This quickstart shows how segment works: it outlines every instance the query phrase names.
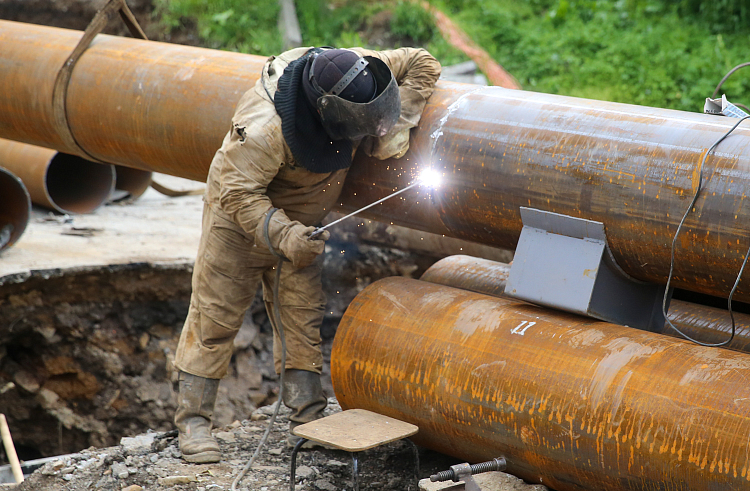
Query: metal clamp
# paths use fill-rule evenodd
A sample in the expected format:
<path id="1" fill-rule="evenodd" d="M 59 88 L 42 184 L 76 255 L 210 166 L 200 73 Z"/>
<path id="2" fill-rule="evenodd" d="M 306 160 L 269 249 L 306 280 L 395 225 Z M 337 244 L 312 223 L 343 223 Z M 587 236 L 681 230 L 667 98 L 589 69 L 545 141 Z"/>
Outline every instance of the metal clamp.
<path id="1" fill-rule="evenodd" d="M 82 148 L 73 135 L 68 119 L 66 102 L 69 83 L 76 63 L 94 39 L 108 24 L 115 15 L 119 14 L 126 26 L 134 37 L 146 40 L 147 37 L 127 5 L 126 0 L 110 0 L 94 17 L 87 27 L 77 45 L 57 74 L 53 88 L 52 101 L 53 117 L 56 131 L 67 147 L 76 149 L 79 155 L 89 160 L 100 163 L 106 163 L 95 157 Z"/>
<path id="2" fill-rule="evenodd" d="M 446 481 L 451 480 L 455 482 L 463 481 L 465 491 L 481 491 L 481 489 L 471 475 L 493 471 L 505 471 L 507 462 L 504 457 L 499 457 L 487 462 L 472 465 L 464 463 L 451 466 L 449 470 L 440 472 L 429 477 L 431 482 Z"/>
<path id="3" fill-rule="evenodd" d="M 531 208 L 521 207 L 523 226 L 505 289 L 505 294 L 533 303 L 567 311 L 614 323 L 651 331 L 659 331 L 664 325 L 661 304 L 665 289 L 664 285 L 649 284 L 631 277 L 618 265 L 608 245 L 603 223 Z"/>

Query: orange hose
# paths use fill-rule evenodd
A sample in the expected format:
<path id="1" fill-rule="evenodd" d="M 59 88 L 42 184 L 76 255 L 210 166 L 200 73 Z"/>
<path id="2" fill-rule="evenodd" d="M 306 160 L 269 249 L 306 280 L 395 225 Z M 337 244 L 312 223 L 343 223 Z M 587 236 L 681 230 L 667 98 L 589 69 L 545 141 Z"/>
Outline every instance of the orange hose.
<path id="1" fill-rule="evenodd" d="M 474 43 L 466 33 L 445 14 L 425 0 L 421 0 L 420 4 L 425 10 L 431 13 L 439 30 L 448 43 L 465 53 L 486 75 L 490 84 L 493 85 L 511 89 L 521 89 L 520 84 L 505 70 L 483 49 Z"/>

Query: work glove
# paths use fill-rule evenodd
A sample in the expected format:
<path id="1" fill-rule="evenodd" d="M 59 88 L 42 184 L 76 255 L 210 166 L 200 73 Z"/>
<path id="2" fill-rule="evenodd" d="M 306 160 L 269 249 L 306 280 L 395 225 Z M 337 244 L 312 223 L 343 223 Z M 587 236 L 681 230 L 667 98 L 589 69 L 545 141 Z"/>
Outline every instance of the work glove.
<path id="1" fill-rule="evenodd" d="M 290 261 L 296 268 L 302 268 L 311 265 L 316 257 L 324 251 L 325 241 L 329 239 L 330 235 L 329 231 L 324 231 L 313 239 L 309 237 L 317 228 L 305 225 L 297 221 L 291 221 L 282 210 L 272 210 L 267 211 L 273 215 L 268 223 L 267 236 L 265 231 L 267 214 L 264 214 L 255 232 L 255 246 L 266 248 L 270 246 L 275 254 L 280 254 Z"/>
<path id="2" fill-rule="evenodd" d="M 297 268 L 303 268 L 312 264 L 318 255 L 324 252 L 325 243 L 330 237 L 329 231 L 324 231 L 313 239 L 309 237 L 316 229 L 316 227 L 306 226 L 298 222 L 289 228 L 279 244 L 279 248 L 284 256 L 291 261 L 292 265 Z"/>

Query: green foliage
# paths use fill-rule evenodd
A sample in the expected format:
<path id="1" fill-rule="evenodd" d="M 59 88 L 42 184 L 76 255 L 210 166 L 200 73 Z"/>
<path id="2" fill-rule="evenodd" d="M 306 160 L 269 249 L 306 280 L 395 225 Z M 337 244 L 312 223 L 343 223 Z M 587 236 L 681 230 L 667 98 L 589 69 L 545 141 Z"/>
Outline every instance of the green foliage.
<path id="1" fill-rule="evenodd" d="M 750 27 L 750 6 L 746 0 L 682 0 L 678 3 L 681 12 L 685 14 L 693 16 L 697 21 L 709 26 L 713 33 L 724 32 L 747 32 Z"/>
<path id="2" fill-rule="evenodd" d="M 750 28 L 748 0 L 527 0 L 430 0 L 458 22 L 471 37 L 512 74 L 528 90 L 695 111 L 701 110 L 705 96 L 710 96 L 721 77 L 735 65 L 750 59 L 746 41 Z M 445 65 L 465 61 L 467 57 L 447 43 L 438 32 L 430 16 L 416 3 L 405 0 L 295 0 L 305 45 L 365 46 L 376 31 L 390 28 L 392 39 L 425 47 Z M 277 28 L 278 5 L 275 0 L 154 0 L 161 20 L 168 29 L 177 29 L 186 25 L 194 26 L 208 46 L 266 55 L 282 51 L 281 40 Z M 734 74 L 722 89 L 732 101 L 750 103 L 750 67 Z"/>
<path id="3" fill-rule="evenodd" d="M 745 46 L 746 37 L 736 33 L 712 34 L 713 26 L 699 23 L 681 9 L 680 5 L 664 0 L 557 0 L 545 8 L 520 8 L 490 0 L 470 0 L 470 6 L 454 16 L 478 44 L 482 46 L 528 90 L 694 111 L 701 111 L 705 97 L 710 96 L 721 77 L 733 66 L 750 58 Z M 739 72 L 723 87 L 730 100 L 750 99 L 750 77 Z"/>
<path id="4" fill-rule="evenodd" d="M 173 30 L 195 23 L 200 36 L 210 47 L 257 54 L 267 54 L 281 50 L 281 40 L 276 26 L 279 8 L 277 2 L 246 1 L 236 0 L 154 0 L 155 14 L 167 28 Z"/>
<path id="5" fill-rule="evenodd" d="M 431 15 L 416 3 L 408 1 L 399 1 L 393 13 L 391 24 L 391 33 L 397 36 L 409 38 L 417 43 L 423 43 L 432 40 L 437 32 L 434 21 Z"/>

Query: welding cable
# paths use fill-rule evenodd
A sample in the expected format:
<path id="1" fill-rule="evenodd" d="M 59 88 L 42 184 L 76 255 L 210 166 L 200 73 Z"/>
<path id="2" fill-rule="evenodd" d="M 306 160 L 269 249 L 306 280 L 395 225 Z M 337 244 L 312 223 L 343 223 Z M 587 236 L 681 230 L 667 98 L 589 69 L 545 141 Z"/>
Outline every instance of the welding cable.
<path id="1" fill-rule="evenodd" d="M 715 89 L 713 93 L 711 98 L 714 99 L 722 86 L 731 75 L 738 70 L 746 66 L 750 66 L 750 62 L 746 62 L 738 65 L 731 69 L 721 80 Z M 737 103 L 733 103 L 737 106 L 742 108 L 746 111 L 750 112 L 749 108 L 743 104 Z"/>
<path id="2" fill-rule="evenodd" d="M 271 244 L 269 232 L 269 226 L 272 215 L 280 209 L 272 207 L 267 214 L 263 226 L 263 237 L 267 247 L 273 255 L 278 258 L 273 289 L 273 307 L 272 309 L 277 331 L 281 344 L 281 367 L 279 384 L 280 384 L 279 398 L 269 423 L 254 453 L 247 463 L 232 483 L 231 487 L 231 491 L 237 491 L 237 486 L 241 480 L 250 469 L 263 448 L 274 425 L 283 400 L 284 383 L 286 359 L 286 344 L 283 326 L 280 313 L 279 302 L 279 288 L 281 276 L 281 271 L 283 264 L 287 259 L 276 251 Z"/>
<path id="3" fill-rule="evenodd" d="M 728 299 L 728 309 L 731 320 L 731 335 L 728 340 L 718 343 L 705 343 L 694 339 L 681 331 L 668 319 L 666 307 L 670 285 L 674 270 L 676 242 L 681 229 L 688 215 L 695 205 L 702 189 L 703 181 L 703 167 L 709 154 L 745 120 L 750 118 L 750 116 L 746 116 L 738 120 L 736 124 L 725 133 L 706 151 L 701 160 L 698 169 L 698 185 L 695 193 L 677 228 L 672 241 L 671 250 L 670 268 L 662 305 L 662 313 L 666 323 L 682 337 L 696 344 L 706 347 L 720 347 L 728 345 L 734 339 L 736 331 L 736 325 L 732 307 L 732 299 L 737 288 L 746 265 L 750 256 L 750 247 L 746 253 L 735 282 L 730 292 Z"/>

